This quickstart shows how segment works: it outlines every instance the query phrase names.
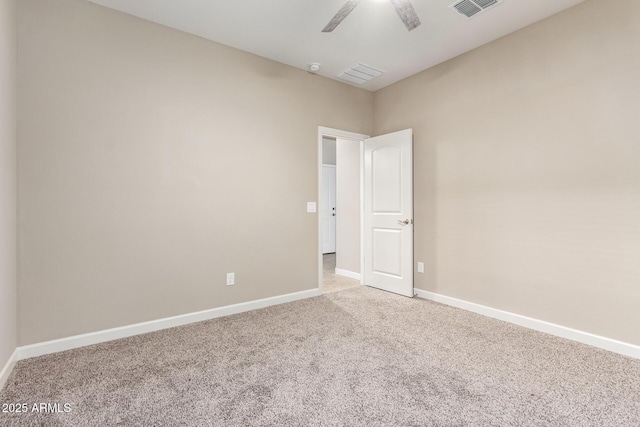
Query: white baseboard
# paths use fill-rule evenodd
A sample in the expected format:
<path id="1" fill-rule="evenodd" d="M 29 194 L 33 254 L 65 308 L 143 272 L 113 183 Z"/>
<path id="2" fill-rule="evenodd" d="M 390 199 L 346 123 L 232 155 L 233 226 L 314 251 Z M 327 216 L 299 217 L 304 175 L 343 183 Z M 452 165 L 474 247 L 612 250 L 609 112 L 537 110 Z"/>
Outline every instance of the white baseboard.
<path id="1" fill-rule="evenodd" d="M 17 352 L 17 360 L 25 359 L 72 349 L 151 332 L 239 313 L 322 295 L 320 289 L 309 290 L 237 304 L 151 321 L 140 323 L 89 333 L 18 347 Z"/>
<path id="2" fill-rule="evenodd" d="M 416 296 L 436 302 L 462 309 L 538 331 L 586 344 L 634 358 L 640 359 L 640 346 L 615 340 L 536 319 L 497 309 L 423 290 L 415 289 Z"/>
<path id="3" fill-rule="evenodd" d="M 360 280 L 361 276 L 360 273 L 357 273 L 343 269 L 335 268 L 335 274 L 347 277 L 358 280 Z"/>
<path id="4" fill-rule="evenodd" d="M 16 348 L 0 372 L 0 391 L 4 387 L 18 359 L 18 352 Z"/>

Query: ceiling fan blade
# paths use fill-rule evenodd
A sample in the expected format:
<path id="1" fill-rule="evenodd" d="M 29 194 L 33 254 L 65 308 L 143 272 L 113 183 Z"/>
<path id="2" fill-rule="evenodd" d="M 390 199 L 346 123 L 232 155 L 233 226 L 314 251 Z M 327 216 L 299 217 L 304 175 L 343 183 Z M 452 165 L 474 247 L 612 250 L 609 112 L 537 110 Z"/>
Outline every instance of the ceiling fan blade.
<path id="1" fill-rule="evenodd" d="M 409 0 L 390 0 L 395 8 L 398 15 L 401 19 L 409 32 L 419 26 L 421 22 Z"/>
<path id="2" fill-rule="evenodd" d="M 347 16 L 358 4 L 360 0 L 348 0 L 331 20 L 324 28 L 321 32 L 332 32 Z"/>

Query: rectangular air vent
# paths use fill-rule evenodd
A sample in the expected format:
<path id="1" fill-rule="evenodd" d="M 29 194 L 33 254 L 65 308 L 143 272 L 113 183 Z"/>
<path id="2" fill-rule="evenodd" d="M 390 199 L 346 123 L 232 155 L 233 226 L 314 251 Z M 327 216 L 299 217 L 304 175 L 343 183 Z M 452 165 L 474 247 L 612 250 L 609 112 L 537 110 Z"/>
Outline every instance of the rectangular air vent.
<path id="1" fill-rule="evenodd" d="M 338 78 L 360 85 L 365 83 L 383 74 L 383 71 L 369 66 L 361 63 L 357 63 L 337 76 Z"/>
<path id="2" fill-rule="evenodd" d="M 502 0 L 461 0 L 449 6 L 458 12 L 458 13 L 470 18 L 502 2 Z"/>

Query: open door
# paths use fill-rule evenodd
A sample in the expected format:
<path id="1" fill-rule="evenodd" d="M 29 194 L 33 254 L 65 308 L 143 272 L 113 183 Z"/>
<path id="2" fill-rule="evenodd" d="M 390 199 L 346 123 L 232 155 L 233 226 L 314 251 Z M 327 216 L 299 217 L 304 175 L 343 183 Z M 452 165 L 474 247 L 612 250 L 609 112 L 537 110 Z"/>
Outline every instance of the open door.
<path id="1" fill-rule="evenodd" d="M 321 201 L 320 213 L 322 224 L 322 254 L 332 253 L 336 252 L 336 165 L 322 165 L 322 191 L 323 197 Z"/>
<path id="2" fill-rule="evenodd" d="M 364 205 L 364 225 L 363 229 L 364 259 L 364 284 L 410 297 L 414 297 L 413 280 L 413 189 L 412 150 L 413 137 L 412 128 L 397 132 L 364 140 L 364 169 L 363 173 Z"/>

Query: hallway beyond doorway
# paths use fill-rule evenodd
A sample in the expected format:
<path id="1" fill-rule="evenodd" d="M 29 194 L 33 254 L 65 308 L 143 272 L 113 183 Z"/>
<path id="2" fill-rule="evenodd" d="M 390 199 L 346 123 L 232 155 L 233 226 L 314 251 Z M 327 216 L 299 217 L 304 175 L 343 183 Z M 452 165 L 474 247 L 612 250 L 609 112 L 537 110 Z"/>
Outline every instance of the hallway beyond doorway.
<path id="1" fill-rule="evenodd" d="M 335 274 L 336 258 L 336 253 L 323 254 L 323 292 L 325 293 L 337 291 L 361 285 L 359 280 L 354 279 L 344 276 Z"/>

